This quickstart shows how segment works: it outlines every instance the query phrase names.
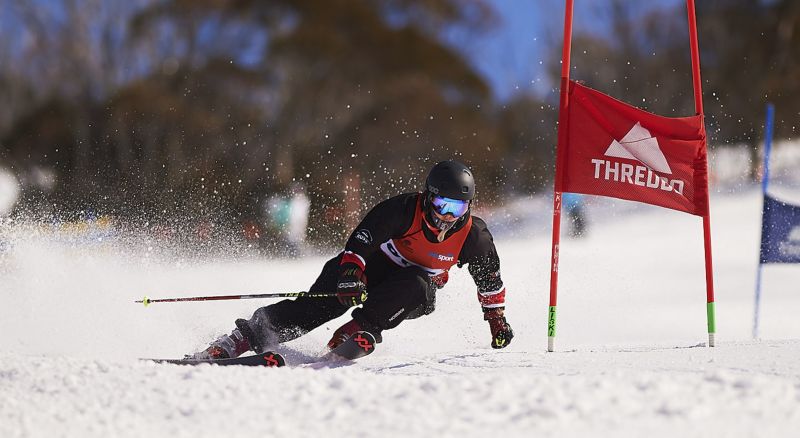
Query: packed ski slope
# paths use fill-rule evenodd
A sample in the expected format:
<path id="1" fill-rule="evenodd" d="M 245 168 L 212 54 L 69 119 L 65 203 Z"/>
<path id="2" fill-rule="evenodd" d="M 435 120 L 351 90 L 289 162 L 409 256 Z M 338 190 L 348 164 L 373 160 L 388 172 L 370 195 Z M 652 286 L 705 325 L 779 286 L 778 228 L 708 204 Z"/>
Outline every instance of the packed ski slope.
<path id="1" fill-rule="evenodd" d="M 190 261 L 159 253 L 157 248 L 99 244 L 88 248 L 11 227 L 4 239 L 10 242 L 0 259 L 0 333 L 0 436 L 194 437 L 236 434 L 326 437 L 387 436 L 554 436 L 796 436 L 800 424 L 800 266 L 765 267 L 761 341 L 750 340 L 760 214 L 759 193 L 713 196 L 712 213 L 717 301 L 717 348 L 707 348 L 701 219 L 684 214 L 620 201 L 595 205 L 587 239 L 563 239 L 556 353 L 545 353 L 550 237 L 547 220 L 511 224 L 511 209 L 486 217 L 495 227 L 508 293 L 507 314 L 517 336 L 506 350 L 489 349 L 489 335 L 466 270 L 457 270 L 439 296 L 437 312 L 386 333 L 376 353 L 352 364 L 271 369 L 171 366 L 138 361 L 136 357 L 176 357 L 204 346 L 207 340 L 231 329 L 234 318 L 248 316 L 262 301 L 161 304 L 144 308 L 132 303 L 146 294 L 150 297 L 297 290 L 309 286 L 325 258 L 284 261 L 221 258 L 207 261 Z M 283 351 L 290 362 L 308 362 L 319 354 L 339 319 L 290 344 Z M 522 212 L 549 217 L 547 200 L 529 200 Z"/>

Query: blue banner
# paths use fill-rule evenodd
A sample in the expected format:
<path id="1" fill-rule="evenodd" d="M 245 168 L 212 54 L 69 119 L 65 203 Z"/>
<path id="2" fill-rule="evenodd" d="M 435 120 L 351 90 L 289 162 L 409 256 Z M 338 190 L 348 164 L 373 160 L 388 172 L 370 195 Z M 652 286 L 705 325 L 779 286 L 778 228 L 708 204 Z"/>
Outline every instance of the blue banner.
<path id="1" fill-rule="evenodd" d="M 800 263 L 800 206 L 785 203 L 765 194 L 762 224 L 762 236 L 760 258 L 760 263 Z"/>

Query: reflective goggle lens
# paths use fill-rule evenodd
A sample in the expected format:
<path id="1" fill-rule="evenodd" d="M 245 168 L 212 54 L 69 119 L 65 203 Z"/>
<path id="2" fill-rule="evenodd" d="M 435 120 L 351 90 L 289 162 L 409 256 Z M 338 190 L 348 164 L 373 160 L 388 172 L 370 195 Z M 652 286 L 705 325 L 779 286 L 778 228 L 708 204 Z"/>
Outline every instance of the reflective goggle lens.
<path id="1" fill-rule="evenodd" d="M 462 216 L 469 210 L 469 201 L 448 198 L 436 196 L 432 196 L 431 202 L 435 211 L 441 215 L 451 214 L 457 218 Z"/>

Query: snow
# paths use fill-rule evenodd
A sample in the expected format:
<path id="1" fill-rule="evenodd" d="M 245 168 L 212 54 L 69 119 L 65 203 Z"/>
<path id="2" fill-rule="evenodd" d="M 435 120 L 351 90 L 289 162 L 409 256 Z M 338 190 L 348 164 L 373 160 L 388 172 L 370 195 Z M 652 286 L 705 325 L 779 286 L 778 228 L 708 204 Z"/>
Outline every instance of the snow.
<path id="1" fill-rule="evenodd" d="M 482 320 L 473 285 L 466 270 L 456 270 L 438 298 L 436 313 L 389 330 L 375 353 L 354 363 L 277 369 L 203 366 L 183 367 L 138 361 L 136 357 L 176 357 L 204 346 L 214 336 L 229 331 L 235 318 L 249 316 L 263 301 L 152 304 L 148 309 L 132 303 L 144 295 L 154 297 L 301 290 L 309 286 L 326 258 L 314 257 L 300 261 L 245 259 L 184 259 L 126 244 L 125 238 L 89 246 L 54 239 L 50 233 L 21 228 L 6 231 L 11 243 L 0 257 L 0 333 L 0 437 L 53 436 L 200 436 L 235 433 L 305 436 L 483 436 L 489 432 L 504 436 L 792 436 L 800 426 L 800 305 L 799 266 L 767 266 L 764 270 L 760 340 L 751 340 L 754 285 L 760 224 L 760 194 L 752 188 L 739 193 L 712 196 L 712 226 L 717 304 L 717 348 L 706 348 L 706 312 L 701 219 L 686 214 L 619 201 L 607 202 L 592 198 L 590 232 L 586 239 L 562 239 L 556 353 L 545 353 L 549 277 L 550 225 L 542 219 L 496 233 L 508 293 L 507 314 L 516 336 L 508 349 L 491 350 L 487 324 Z M 307 361 L 318 355 L 340 318 L 282 349 L 290 361 Z M 530 200 L 538 208 L 548 202 Z M 491 228 L 494 214 L 486 214 Z"/>
<path id="2" fill-rule="evenodd" d="M 12 209 L 19 197 L 21 189 L 16 177 L 8 170 L 0 165 L 0 218 L 6 216 Z"/>

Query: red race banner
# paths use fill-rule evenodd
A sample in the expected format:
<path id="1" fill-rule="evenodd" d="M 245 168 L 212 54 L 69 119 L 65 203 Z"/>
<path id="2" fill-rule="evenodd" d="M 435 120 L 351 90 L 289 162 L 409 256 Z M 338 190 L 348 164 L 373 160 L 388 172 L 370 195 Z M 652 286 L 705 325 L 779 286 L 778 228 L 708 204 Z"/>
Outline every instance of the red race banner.
<path id="1" fill-rule="evenodd" d="M 706 138 L 702 115 L 677 118 L 664 117 L 647 112 L 570 80 L 566 144 L 559 144 L 557 162 L 562 178 L 556 182 L 556 191 L 606 196 L 656 205 L 700 216 L 708 216 L 707 167 Z"/>

